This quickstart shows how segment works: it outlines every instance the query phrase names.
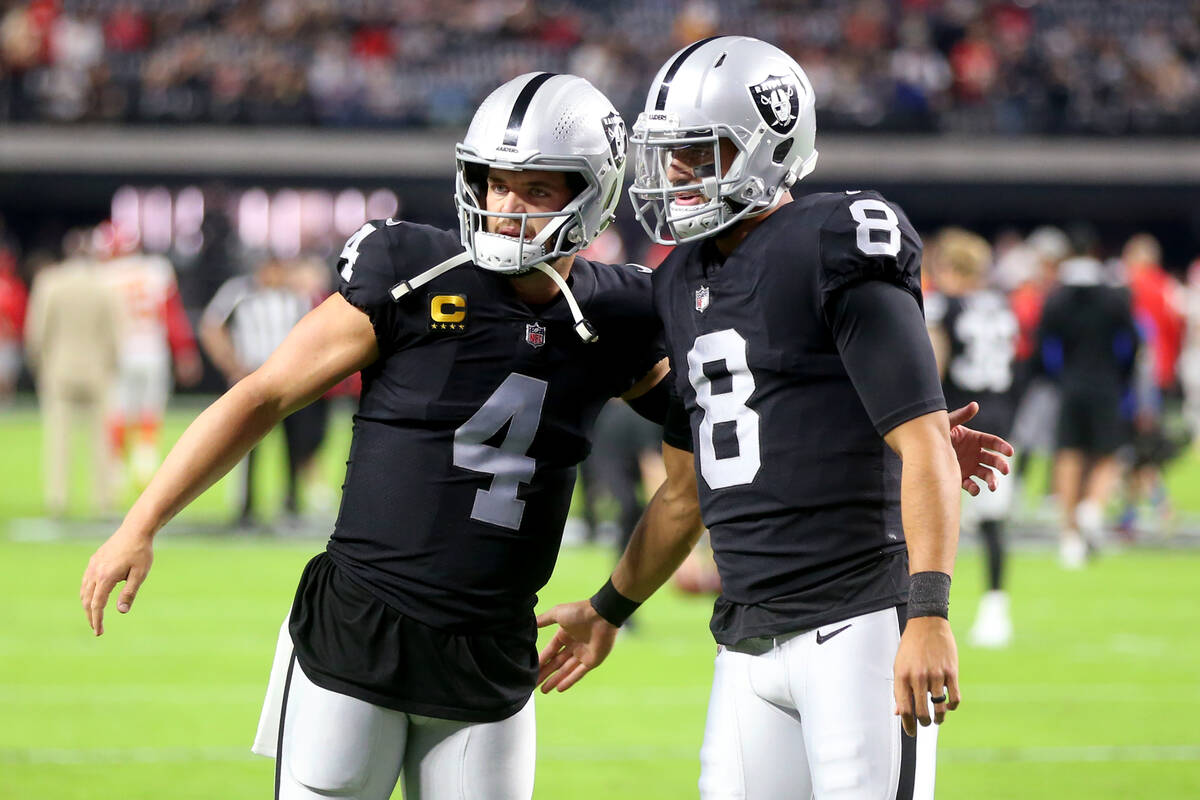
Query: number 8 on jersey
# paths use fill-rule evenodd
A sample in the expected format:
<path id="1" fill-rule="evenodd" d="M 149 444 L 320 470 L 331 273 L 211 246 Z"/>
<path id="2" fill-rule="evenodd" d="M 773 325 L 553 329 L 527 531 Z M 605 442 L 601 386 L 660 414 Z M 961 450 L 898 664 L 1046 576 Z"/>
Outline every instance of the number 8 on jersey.
<path id="1" fill-rule="evenodd" d="M 701 473 L 711 490 L 751 483 L 760 469 L 759 414 L 746 405 L 756 386 L 748 365 L 747 342 L 736 330 L 727 329 L 698 336 L 688 354 L 688 378 L 696 393 L 696 400 L 705 413 L 699 428 L 699 455 Z"/>

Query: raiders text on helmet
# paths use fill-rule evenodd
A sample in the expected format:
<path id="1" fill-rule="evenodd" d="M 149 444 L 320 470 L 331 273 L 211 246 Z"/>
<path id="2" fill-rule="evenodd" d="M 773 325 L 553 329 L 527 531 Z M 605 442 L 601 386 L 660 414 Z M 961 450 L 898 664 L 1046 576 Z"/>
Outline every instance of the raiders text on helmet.
<path id="1" fill-rule="evenodd" d="M 638 219 L 654 241 L 669 244 L 720 233 L 742 220 L 774 206 L 787 188 L 810 173 L 816 164 L 814 93 L 802 68 L 782 50 L 759 40 L 740 36 L 721 36 L 699 41 L 679 51 L 664 64 L 651 85 L 644 112 L 640 114 L 631 137 L 636 174 L 630 193 Z M 722 163 L 719 142 L 723 138 L 737 149 L 730 163 Z M 692 176 L 685 180 L 670 168 L 673 160 L 689 168 Z"/>

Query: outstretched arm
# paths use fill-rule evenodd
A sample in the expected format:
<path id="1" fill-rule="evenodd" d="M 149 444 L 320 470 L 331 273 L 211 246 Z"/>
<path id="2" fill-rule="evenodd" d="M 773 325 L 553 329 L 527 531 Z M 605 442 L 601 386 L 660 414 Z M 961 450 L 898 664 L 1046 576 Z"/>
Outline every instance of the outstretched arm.
<path id="1" fill-rule="evenodd" d="M 691 551 L 703 530 L 700 514 L 692 454 L 663 443 L 663 457 L 668 477 L 648 505 L 611 578 L 612 589 L 623 598 L 640 604 L 666 582 Z M 560 627 L 549 644 L 540 653 L 539 681 L 543 692 L 567 690 L 603 661 L 615 642 L 618 626 L 603 617 L 590 600 L 558 605 L 537 617 L 538 627 L 544 627 L 557 623 Z"/>
<path id="2" fill-rule="evenodd" d="M 368 316 L 336 293 L 298 322 L 289 335 L 263 366 L 240 381 L 197 417 L 180 438 L 116 532 L 94 553 L 83 575 L 79 596 L 91 627 L 97 637 L 103 633 L 103 615 L 110 594 L 118 582 L 127 582 L 118 599 L 118 611 L 127 613 L 152 564 L 152 538 L 179 511 L 236 465 L 282 418 L 318 398 L 339 381 L 378 358 L 376 336 Z"/>

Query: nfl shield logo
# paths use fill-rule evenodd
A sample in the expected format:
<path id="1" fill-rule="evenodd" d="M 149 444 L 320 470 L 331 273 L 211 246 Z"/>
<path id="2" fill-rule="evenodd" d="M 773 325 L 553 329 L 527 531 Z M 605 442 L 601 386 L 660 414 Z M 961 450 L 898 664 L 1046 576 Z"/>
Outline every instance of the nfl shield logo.
<path id="1" fill-rule="evenodd" d="M 536 322 L 526 324 L 525 341 L 530 345 L 538 349 L 545 344 L 546 338 L 546 327 Z"/>
<path id="2" fill-rule="evenodd" d="M 699 312 L 704 312 L 708 307 L 710 303 L 710 291 L 708 286 L 701 286 L 695 293 L 695 309 Z"/>

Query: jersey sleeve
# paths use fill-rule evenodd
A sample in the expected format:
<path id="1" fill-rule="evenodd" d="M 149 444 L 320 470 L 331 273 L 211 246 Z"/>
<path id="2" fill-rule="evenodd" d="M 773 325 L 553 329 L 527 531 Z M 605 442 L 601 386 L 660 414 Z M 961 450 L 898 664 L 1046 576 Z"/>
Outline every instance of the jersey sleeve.
<path id="1" fill-rule="evenodd" d="M 682 399 L 676 390 L 674 374 L 670 374 L 666 379 L 670 381 L 668 387 L 670 394 L 666 416 L 663 426 L 663 442 L 675 448 L 689 452 L 694 452 L 694 447 L 689 417 Z"/>
<path id="2" fill-rule="evenodd" d="M 830 326 L 845 368 L 877 432 L 882 436 L 900 424 L 925 414 L 946 408 L 935 359 L 920 309 L 914 297 L 905 289 L 890 282 L 871 280 L 857 283 L 840 291 L 832 301 L 829 311 Z"/>
<path id="3" fill-rule="evenodd" d="M 919 306 L 922 302 L 920 272 L 922 245 L 920 238 L 902 210 L 875 192 L 859 192 L 841 197 L 820 229 L 820 274 L 818 280 L 818 293 L 822 310 L 827 310 L 832 299 L 844 288 L 864 281 L 877 280 L 900 286 L 916 298 Z"/>
<path id="4" fill-rule="evenodd" d="M 627 345 L 623 347 L 623 369 L 621 393 L 645 377 L 668 353 L 662 324 L 655 310 L 653 299 L 653 289 L 650 270 L 635 264 L 598 266 L 609 271 L 608 278 L 614 278 L 619 282 L 620 292 L 611 296 L 609 303 L 615 302 L 620 310 L 611 317 L 615 327 L 620 329 Z"/>
<path id="5" fill-rule="evenodd" d="M 391 294 L 391 290 L 401 279 L 388 238 L 382 230 L 382 221 L 371 221 L 366 223 L 348 239 L 337 260 L 337 290 L 347 301 L 367 314 L 373 326 L 381 354 L 391 352 L 401 347 L 410 332 L 406 330 L 404 315 Z"/>

